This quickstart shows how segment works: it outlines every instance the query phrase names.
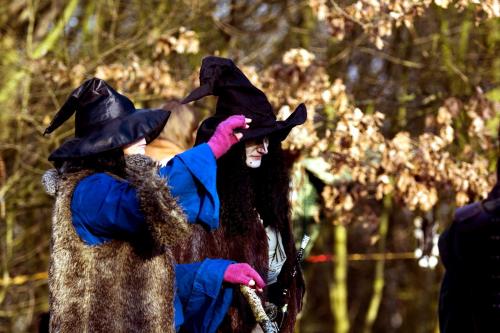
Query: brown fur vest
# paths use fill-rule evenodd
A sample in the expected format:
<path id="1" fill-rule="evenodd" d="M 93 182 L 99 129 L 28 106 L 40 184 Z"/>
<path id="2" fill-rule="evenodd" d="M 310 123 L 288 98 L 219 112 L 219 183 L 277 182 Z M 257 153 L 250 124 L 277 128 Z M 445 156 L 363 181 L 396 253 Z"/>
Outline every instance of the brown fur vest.
<path id="1" fill-rule="evenodd" d="M 49 274 L 50 306 L 50 331 L 55 332 L 175 332 L 173 307 L 174 287 L 174 263 L 169 246 L 185 239 L 189 233 L 182 210 L 178 208 L 165 185 L 165 180 L 156 176 L 156 168 L 150 159 L 138 156 L 127 158 L 127 180 L 136 187 L 139 201 L 149 230 L 148 235 L 133 243 L 115 240 L 96 246 L 89 246 L 83 243 L 74 230 L 70 207 L 73 191 L 79 181 L 91 173 L 87 171 L 61 175 L 54 188 L 56 197 L 52 228 L 51 256 Z"/>

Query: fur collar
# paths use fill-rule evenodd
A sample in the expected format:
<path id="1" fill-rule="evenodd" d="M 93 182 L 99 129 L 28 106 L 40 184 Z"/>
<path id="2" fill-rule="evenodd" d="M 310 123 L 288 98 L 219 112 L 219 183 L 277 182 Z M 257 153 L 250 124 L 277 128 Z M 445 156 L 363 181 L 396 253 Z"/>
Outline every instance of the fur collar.
<path id="1" fill-rule="evenodd" d="M 139 203 L 153 238 L 161 246 L 168 246 L 184 242 L 189 235 L 190 230 L 184 213 L 171 194 L 169 190 L 165 179 L 158 176 L 158 165 L 149 157 L 142 155 L 130 155 L 125 157 L 126 165 L 125 171 L 126 175 L 126 181 L 136 188 Z M 42 184 L 48 195 L 56 196 L 62 180 L 64 180 L 70 175 L 59 174 L 56 169 L 50 169 L 43 174 L 42 179 Z M 91 171 L 86 170 L 86 175 L 90 175 Z M 117 179 L 121 179 L 115 175 L 109 174 Z"/>

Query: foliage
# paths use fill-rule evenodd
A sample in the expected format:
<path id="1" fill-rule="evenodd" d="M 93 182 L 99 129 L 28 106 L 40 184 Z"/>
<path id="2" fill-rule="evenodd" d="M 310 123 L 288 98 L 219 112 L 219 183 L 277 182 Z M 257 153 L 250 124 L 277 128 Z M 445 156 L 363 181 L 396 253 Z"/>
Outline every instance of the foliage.
<path id="1" fill-rule="evenodd" d="M 379 1 L 369 0 L 359 0 L 345 6 L 341 6 L 333 0 L 310 0 L 310 5 L 317 16 L 318 20 L 327 22 L 330 34 L 339 39 L 344 39 L 346 35 L 349 35 L 349 31 L 358 26 L 365 32 L 380 50 L 384 47 L 384 38 L 393 35 L 393 30 L 403 25 L 409 29 L 413 28 L 414 22 L 418 17 L 426 14 L 426 11 L 432 4 L 446 9 L 453 7 L 459 11 L 463 11 L 472 6 L 475 16 L 475 21 L 478 22 L 485 18 L 500 17 L 500 4 L 498 0 L 481 1 L 473 0 L 461 0 L 457 1 L 445 0 L 425 0 L 421 1 L 409 0 L 396 1 L 386 0 Z"/>

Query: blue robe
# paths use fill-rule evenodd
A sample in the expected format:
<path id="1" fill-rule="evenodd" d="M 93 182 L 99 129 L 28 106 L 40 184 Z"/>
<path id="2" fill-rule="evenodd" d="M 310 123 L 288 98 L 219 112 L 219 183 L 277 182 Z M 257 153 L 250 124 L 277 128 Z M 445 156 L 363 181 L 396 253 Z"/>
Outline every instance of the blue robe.
<path id="1" fill-rule="evenodd" d="M 87 245 L 98 245 L 113 239 L 129 239 L 146 228 L 144 217 L 139 207 L 135 189 L 127 182 L 118 180 L 104 173 L 96 173 L 81 180 L 76 186 L 71 203 L 73 224 L 78 235 Z M 223 285 L 223 275 L 227 267 L 233 261 L 218 259 L 205 259 L 202 263 L 176 264 L 176 283 L 175 316 L 176 330 L 182 325 L 194 333 L 214 333 L 228 311 L 232 298 L 232 289 Z M 202 223 L 212 230 L 218 228 L 220 202 L 216 190 L 216 160 L 208 145 L 202 144 L 174 157 L 166 166 L 160 169 L 159 174 L 168 180 L 171 192 L 185 212 L 190 223 Z"/>

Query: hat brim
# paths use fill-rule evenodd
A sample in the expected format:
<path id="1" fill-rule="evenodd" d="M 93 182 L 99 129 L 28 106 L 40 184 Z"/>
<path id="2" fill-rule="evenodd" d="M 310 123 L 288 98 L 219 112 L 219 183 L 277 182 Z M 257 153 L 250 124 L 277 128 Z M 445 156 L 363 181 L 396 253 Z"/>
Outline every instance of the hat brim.
<path id="1" fill-rule="evenodd" d="M 285 140 L 288 135 L 293 128 L 294 127 L 302 124 L 306 121 L 307 117 L 307 112 L 306 108 L 304 104 L 300 104 L 294 111 L 286 120 L 282 121 L 276 121 L 275 126 L 271 127 L 253 128 L 250 125 L 250 128 L 242 130 L 241 132 L 243 135 L 241 141 L 251 140 L 259 138 L 266 136 L 272 136 L 276 138 L 280 141 Z"/>
<path id="2" fill-rule="evenodd" d="M 146 138 L 147 144 L 155 139 L 161 132 L 167 122 L 171 112 L 163 109 L 139 109 L 125 117 L 119 117 L 107 123 L 99 130 L 93 131 L 91 135 L 81 138 L 74 137 L 63 143 L 60 147 L 53 151 L 49 157 L 49 161 L 68 159 L 90 156 L 96 154 L 120 148 L 132 143 L 142 138 Z"/>
<path id="3" fill-rule="evenodd" d="M 290 132 L 295 126 L 303 124 L 307 118 L 307 110 L 304 104 L 300 104 L 286 120 L 282 121 L 276 121 L 273 126 L 266 127 L 252 128 L 250 123 L 250 128 L 239 131 L 244 135 L 240 141 L 245 141 L 257 139 L 266 136 L 275 138 L 280 141 L 284 141 Z M 214 116 L 207 119 L 201 123 L 198 130 L 195 144 L 199 144 L 207 141 L 213 134 L 218 124 L 227 118 L 227 116 L 222 117 Z"/>
<path id="4" fill-rule="evenodd" d="M 213 94 L 213 90 L 211 86 L 207 84 L 205 84 L 195 89 L 187 96 L 181 101 L 182 104 L 186 104 L 200 99 L 202 98 Z"/>

